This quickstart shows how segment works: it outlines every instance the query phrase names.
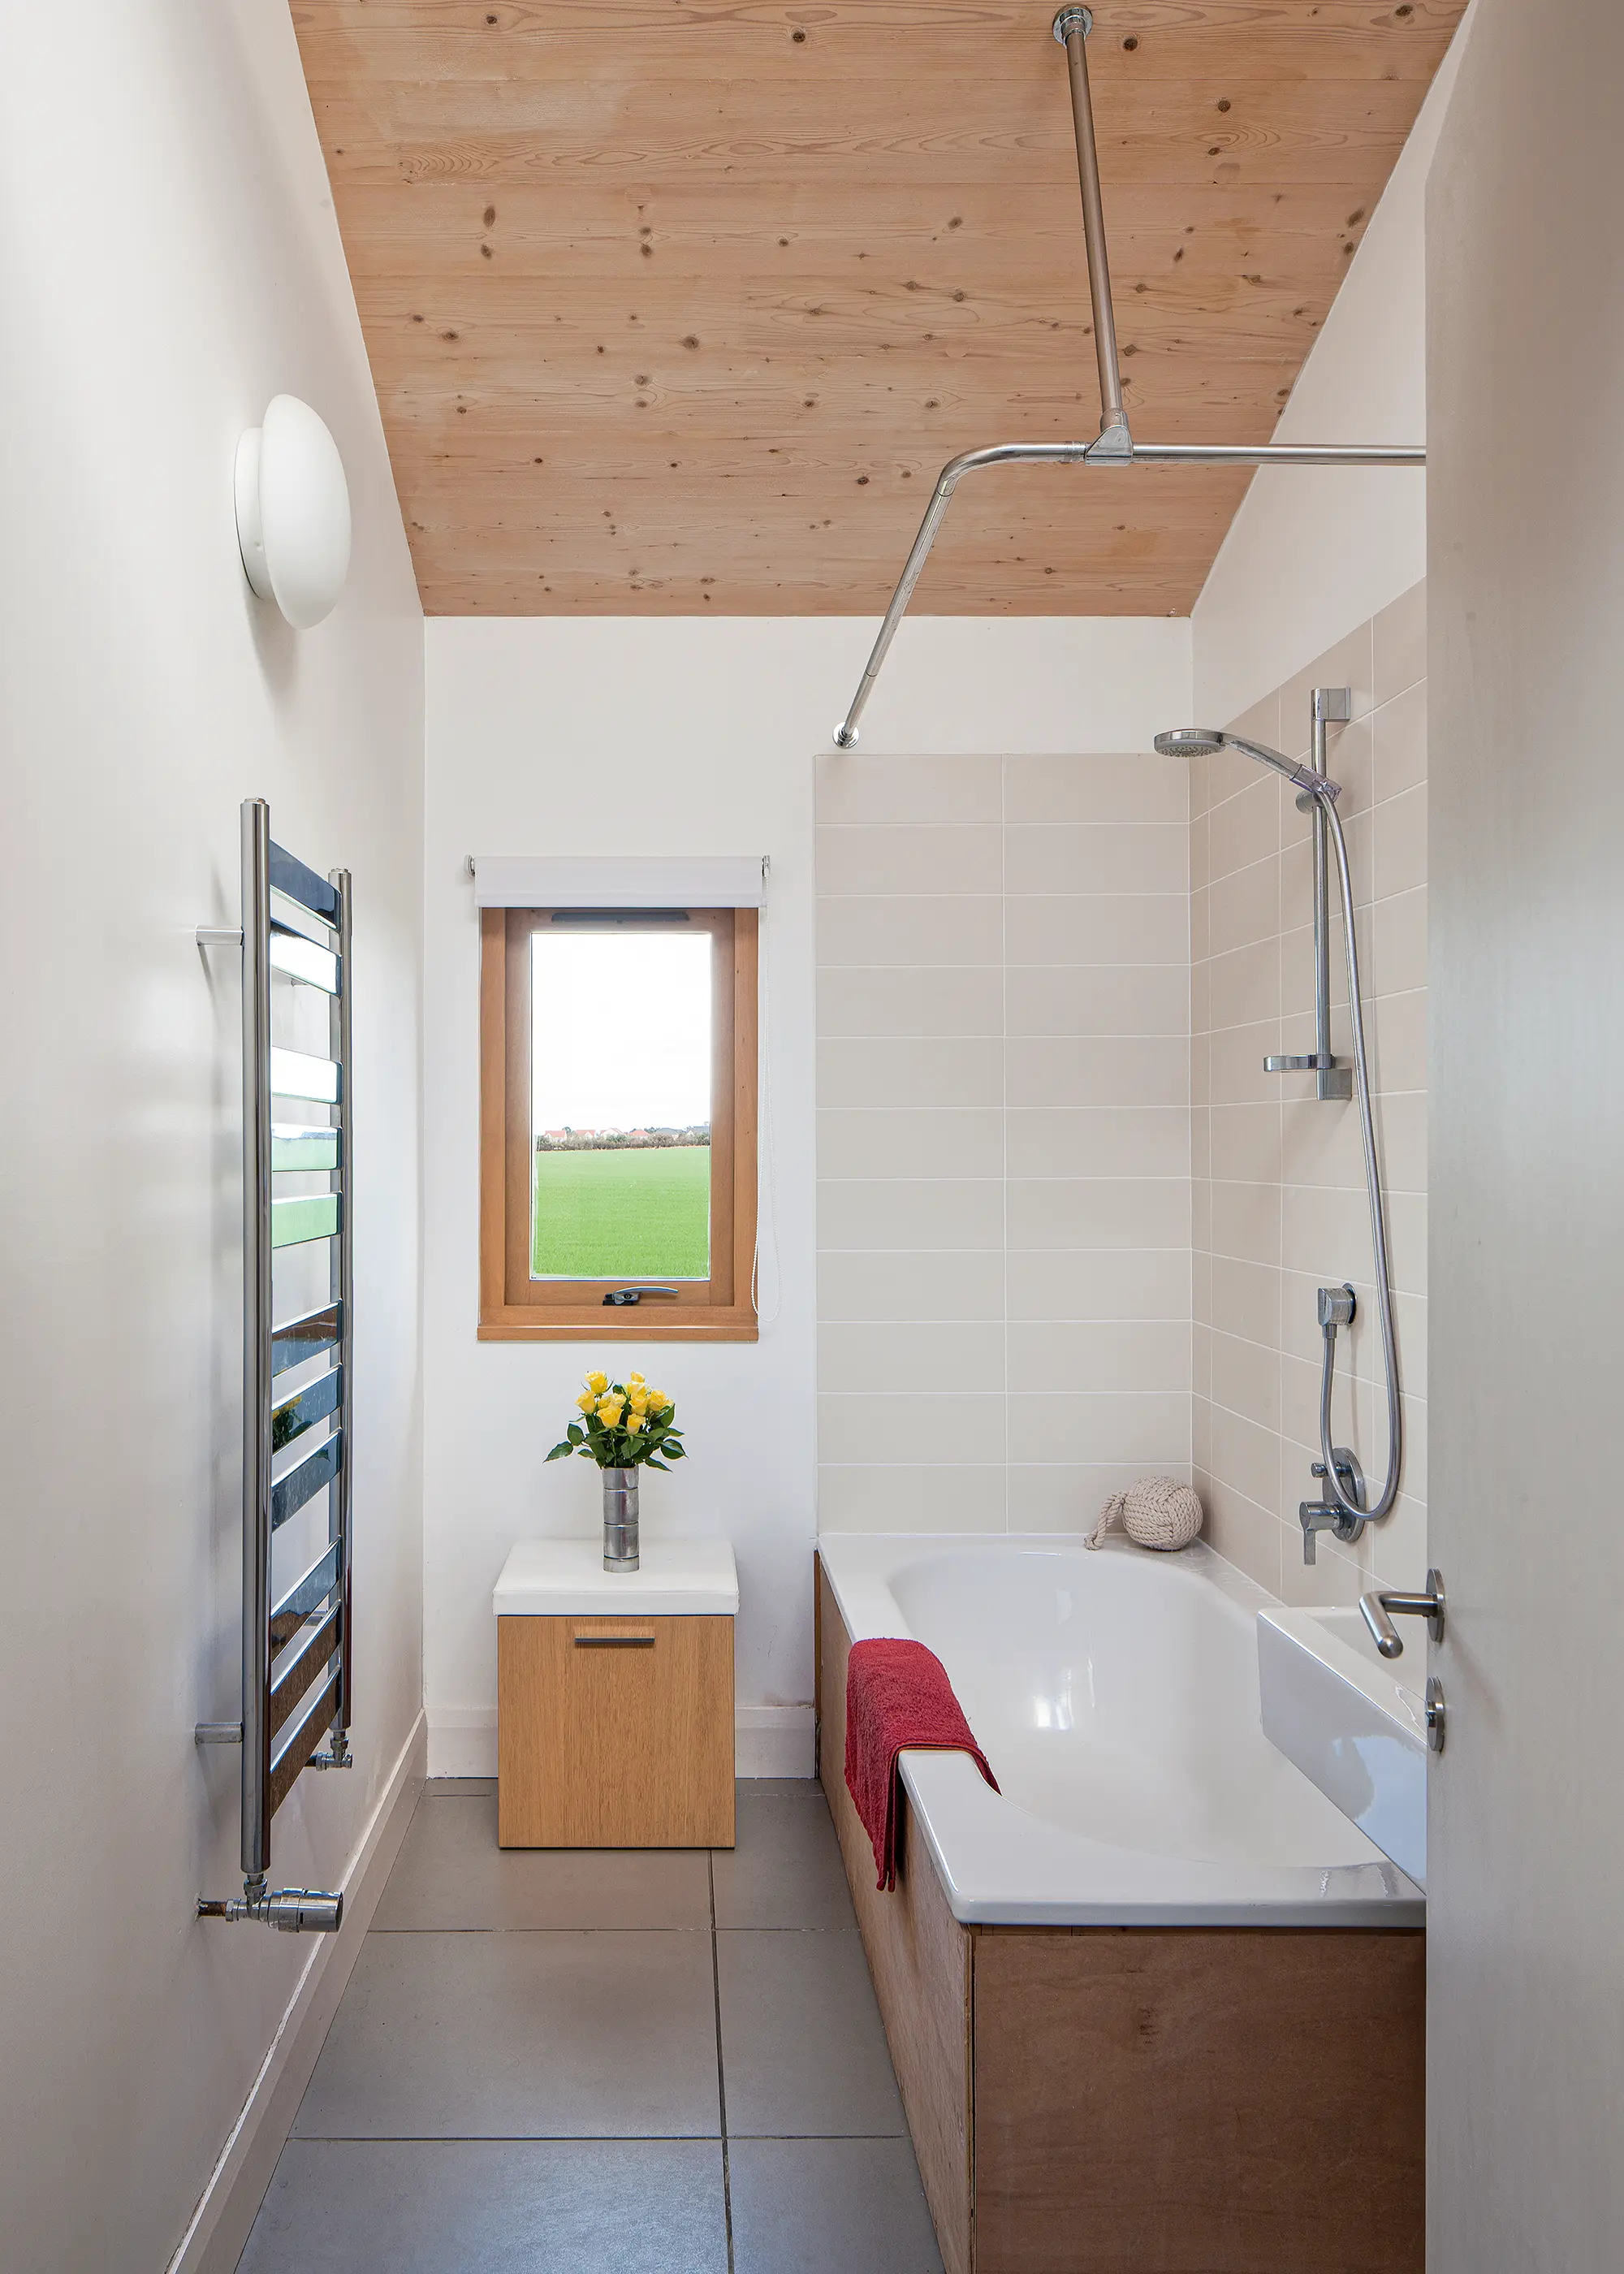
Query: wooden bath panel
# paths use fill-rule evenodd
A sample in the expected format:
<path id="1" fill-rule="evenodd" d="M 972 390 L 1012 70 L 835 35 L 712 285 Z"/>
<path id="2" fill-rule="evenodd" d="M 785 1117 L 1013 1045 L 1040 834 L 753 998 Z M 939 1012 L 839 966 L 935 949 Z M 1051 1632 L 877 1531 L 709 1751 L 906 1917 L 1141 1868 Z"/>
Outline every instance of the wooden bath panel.
<path id="1" fill-rule="evenodd" d="M 905 1815 L 898 1846 L 898 1887 L 892 1894 L 877 1892 L 873 1852 L 844 1782 L 846 1669 L 851 1643 L 821 1569 L 818 1575 L 818 1768 L 839 1838 L 846 1872 L 926 2193 L 947 2274 L 971 2274 L 971 1937 L 953 1917 L 936 1871 Z"/>
<path id="2" fill-rule="evenodd" d="M 1423 2274 L 1425 1935 L 1419 1931 L 966 1927 L 953 1919 L 930 1857 L 904 1814 L 897 1893 L 877 1894 L 870 1847 L 844 1785 L 844 1706 L 848 1637 L 823 1572 L 818 1573 L 819 1770 L 838 1829 L 858 1918 L 947 2274 Z"/>

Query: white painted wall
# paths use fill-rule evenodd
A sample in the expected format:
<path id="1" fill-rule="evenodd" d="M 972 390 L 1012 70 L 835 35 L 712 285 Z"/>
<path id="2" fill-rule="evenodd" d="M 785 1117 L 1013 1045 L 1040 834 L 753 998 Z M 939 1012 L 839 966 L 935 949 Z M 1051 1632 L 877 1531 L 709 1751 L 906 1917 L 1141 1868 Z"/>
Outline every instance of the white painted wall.
<path id="1" fill-rule="evenodd" d="M 1433 1280 L 1435 1305 L 1432 1550 L 1448 1589 L 1447 1632 L 1426 1655 L 1448 1701 L 1448 1745 L 1432 1765 L 1429 1792 L 1428 2266 L 1436 2274 L 1560 2274 L 1624 2265 L 1618 2112 L 1624 2097 L 1624 1841 L 1618 1801 L 1619 1623 L 1624 1539 L 1612 1488 L 1624 1244 L 1624 1085 L 1613 1046 L 1624 1014 L 1624 936 L 1619 922 L 1624 798 L 1617 745 L 1620 625 L 1624 617 L 1624 433 L 1617 413 L 1624 329 L 1616 251 L 1624 218 L 1617 139 L 1624 19 L 1614 0 L 1568 0 L 1545 10 L 1484 0 L 1428 194 L 1434 289 L 1429 327 L 1436 450 L 1430 580 L 1433 657 Z M 1511 438 L 1532 412 L 1553 447 L 1521 449 Z"/>
<path id="2" fill-rule="evenodd" d="M 432 1771 L 488 1772 L 494 1759 L 495 1643 L 490 1587 L 515 1539 L 596 1529 L 598 1479 L 585 1463 L 544 1466 L 592 1346 L 477 1343 L 477 926 L 464 860 L 468 853 L 765 852 L 773 862 L 763 936 L 771 1245 L 757 1345 L 605 1344 L 618 1367 L 639 1365 L 676 1396 L 692 1458 L 644 1487 L 644 1526 L 728 1534 L 741 1562 L 741 1766 L 759 1773 L 810 1773 L 811 1550 L 815 1532 L 812 766 L 855 684 L 874 628 L 858 620 L 432 620 L 429 621 L 425 910 L 425 1662 Z M 924 620 L 905 625 L 866 719 L 861 752 L 1070 752 L 1132 750 L 1189 707 L 1189 626 L 1163 620 Z"/>
<path id="3" fill-rule="evenodd" d="M 274 1827 L 278 1879 L 326 1886 L 341 1880 L 419 1712 L 418 1276 L 421 615 L 285 0 L 86 0 L 75 8 L 9 9 L 0 98 L 0 267 L 5 301 L 0 429 L 0 798 L 8 860 L 0 922 L 6 983 L 0 1055 L 6 1638 L 0 1667 L 6 1744 L 0 1769 L 0 2257 L 20 2274 L 132 2274 L 169 2260 L 308 1962 L 310 1942 L 195 1920 L 197 1894 L 239 1891 L 236 1753 L 195 1748 L 195 1720 L 234 1716 L 238 1661 L 240 1251 L 236 976 L 229 955 L 200 956 L 193 927 L 235 914 L 238 801 L 267 795 L 278 835 L 316 864 L 348 862 L 357 886 L 357 1762 L 350 1775 L 304 1779 Z M 280 388 L 306 395 L 333 425 L 350 471 L 357 537 L 350 591 L 326 626 L 298 637 L 250 596 L 236 550 L 230 481 L 233 445 Z"/>
<path id="4" fill-rule="evenodd" d="M 1425 577 L 1426 474 L 1407 470 L 1263 469 L 1253 478 L 1192 612 L 1195 704 L 1202 723 L 1227 724 Z M 1282 443 L 1425 442 L 1426 439 L 1425 198 L 1426 179 L 1472 21 L 1470 9 L 1439 72 L 1272 438 Z"/>

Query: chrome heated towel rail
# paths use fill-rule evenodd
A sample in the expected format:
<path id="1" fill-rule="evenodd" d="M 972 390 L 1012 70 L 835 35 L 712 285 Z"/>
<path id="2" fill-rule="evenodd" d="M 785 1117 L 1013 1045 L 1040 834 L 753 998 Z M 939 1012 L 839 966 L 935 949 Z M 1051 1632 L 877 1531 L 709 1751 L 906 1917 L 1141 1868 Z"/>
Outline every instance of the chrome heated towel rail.
<path id="1" fill-rule="evenodd" d="M 288 1931 L 336 1930 L 342 1921 L 342 1894 L 269 1887 L 271 1822 L 303 1770 L 348 1767 L 352 1703 L 351 1581 L 350 881 L 343 870 L 325 879 L 271 840 L 267 804 L 253 798 L 241 807 L 242 929 L 199 928 L 199 945 L 240 947 L 242 960 L 244 1220 L 243 1560 L 241 1721 L 198 1725 L 199 1743 L 240 1744 L 243 1896 L 199 1901 L 200 1916 L 259 1920 Z M 272 972 L 328 996 L 328 1056 L 278 1047 L 272 1034 Z M 327 1299 L 276 1322 L 274 1257 L 319 1240 L 328 1244 Z M 297 1574 L 274 1574 L 277 1535 L 325 1490 L 327 1541 Z M 296 1193 L 279 1197 L 279 1178 L 303 1179 Z M 326 1175 L 327 1191 L 308 1189 L 309 1178 Z M 299 1119 L 281 1118 L 290 1103 Z"/>

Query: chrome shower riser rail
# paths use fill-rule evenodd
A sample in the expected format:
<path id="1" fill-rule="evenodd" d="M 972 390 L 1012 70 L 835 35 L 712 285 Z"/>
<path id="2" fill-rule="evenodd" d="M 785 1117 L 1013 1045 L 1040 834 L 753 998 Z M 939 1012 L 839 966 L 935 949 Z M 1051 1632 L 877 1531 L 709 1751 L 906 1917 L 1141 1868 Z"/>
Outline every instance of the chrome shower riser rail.
<path id="1" fill-rule="evenodd" d="M 350 904 L 348 872 L 323 878 L 271 840 L 267 803 L 251 798 L 241 808 L 242 927 L 199 927 L 199 946 L 237 946 L 242 955 L 244 1244 L 242 1668 L 240 1722 L 198 1724 L 199 1743 L 241 1745 L 241 1860 L 244 1893 L 239 1900 L 199 1899 L 198 1916 L 229 1921 L 257 1920 L 287 1931 L 332 1931 L 342 1922 L 342 1894 L 268 1887 L 271 1820 L 304 1769 L 348 1767 L 351 1705 L 350 1504 L 351 1267 L 350 1040 Z M 272 968 L 328 995 L 329 1062 L 272 1047 Z M 329 1240 L 328 1303 L 278 1328 L 273 1312 L 274 1254 L 323 1238 Z M 280 1601 L 272 1602 L 273 1536 L 324 1487 L 327 1493 L 328 1547 Z M 280 1130 L 272 1118 L 273 1095 L 330 1101 L 334 1122 Z M 338 1190 L 279 1203 L 274 1197 L 275 1177 L 314 1173 L 338 1178 Z M 330 946 L 310 941 L 272 910 L 273 889 L 327 929 Z M 279 1377 L 325 1354 L 329 1370 L 291 1394 L 276 1392 Z M 273 1479 L 273 1458 L 325 1421 L 329 1434 Z M 309 1070 L 326 1068 L 327 1080 L 312 1088 Z"/>
<path id="2" fill-rule="evenodd" d="M 1408 445 L 1237 445 L 1130 443 L 1126 451 L 1102 448 L 1099 440 L 999 444 L 966 452 L 948 462 L 939 475 L 853 701 L 832 736 L 837 748 L 852 748 L 857 742 L 860 719 L 926 564 L 954 490 L 966 474 L 1001 464 L 1090 464 L 1119 470 L 1135 463 L 1216 466 L 1325 466 L 1355 470 L 1386 467 L 1425 467 L 1425 448 Z"/>

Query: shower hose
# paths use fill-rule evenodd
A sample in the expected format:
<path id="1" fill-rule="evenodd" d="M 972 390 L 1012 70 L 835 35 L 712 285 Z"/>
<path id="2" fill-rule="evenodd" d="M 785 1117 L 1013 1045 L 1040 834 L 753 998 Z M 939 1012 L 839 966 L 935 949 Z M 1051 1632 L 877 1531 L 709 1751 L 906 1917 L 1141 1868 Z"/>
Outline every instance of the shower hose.
<path id="1" fill-rule="evenodd" d="M 1304 790 L 1297 802 L 1304 810 L 1314 802 L 1328 824 L 1337 864 L 1346 950 L 1356 1092 L 1360 1120 L 1385 1379 L 1387 1420 L 1387 1462 L 1380 1494 L 1362 1509 L 1348 1493 L 1338 1475 L 1333 1446 L 1332 1406 L 1337 1321 L 1322 1312 L 1323 1359 L 1320 1405 L 1320 1429 L 1326 1498 L 1347 1517 L 1372 1522 L 1387 1515 L 1396 1499 L 1402 1458 L 1402 1428 L 1393 1314 L 1386 1216 L 1379 1169 L 1363 1009 L 1352 883 L 1346 840 L 1334 794 Z"/>

